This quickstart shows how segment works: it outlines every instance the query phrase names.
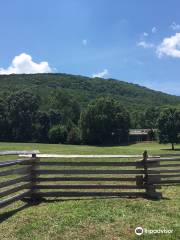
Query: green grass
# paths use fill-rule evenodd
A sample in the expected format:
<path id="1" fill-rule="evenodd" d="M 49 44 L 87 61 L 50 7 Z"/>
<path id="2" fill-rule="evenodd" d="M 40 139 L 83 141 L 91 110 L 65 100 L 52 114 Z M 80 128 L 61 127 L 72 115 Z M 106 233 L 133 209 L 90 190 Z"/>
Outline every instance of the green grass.
<path id="1" fill-rule="evenodd" d="M 0 210 L 0 217 L 3 221 L 0 225 L 0 239 L 11 240 L 63 240 L 111 240 L 148 239 L 158 239 L 163 240 L 170 239 L 177 240 L 180 236 L 180 186 L 172 187 L 163 187 L 161 190 L 166 199 L 155 201 L 139 198 L 135 199 L 119 198 L 90 199 L 47 202 L 42 203 L 36 206 L 29 206 L 16 212 L 17 208 L 21 207 L 25 204 L 20 201 Z M 151 154 L 172 153 L 169 145 L 160 145 L 156 143 L 141 143 L 128 146 L 104 147 L 79 146 L 63 145 L 33 144 L 23 143 L 0 143 L 0 150 L 39 150 L 44 153 L 81 154 L 141 154 L 146 149 Z M 138 225 L 148 229 L 173 229 L 173 234 L 160 234 L 136 236 L 134 230 Z M 175 147 L 180 149 L 180 146 Z"/>
<path id="2" fill-rule="evenodd" d="M 0 151 L 9 150 L 38 150 L 43 153 L 75 154 L 141 154 L 145 149 L 152 154 L 174 153 L 174 152 L 178 153 L 178 151 L 173 151 L 170 149 L 172 145 L 159 144 L 155 142 L 149 143 L 150 142 L 146 142 L 142 143 L 139 143 L 126 146 L 101 147 L 97 146 L 72 145 L 52 144 L 27 143 L 0 143 Z M 180 145 L 175 145 L 176 150 L 180 150 Z"/>

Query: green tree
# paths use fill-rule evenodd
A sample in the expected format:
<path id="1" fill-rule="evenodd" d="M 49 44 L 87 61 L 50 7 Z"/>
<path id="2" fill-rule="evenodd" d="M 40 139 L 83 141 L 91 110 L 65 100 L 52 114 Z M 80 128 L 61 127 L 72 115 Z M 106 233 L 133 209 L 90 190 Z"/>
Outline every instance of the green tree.
<path id="1" fill-rule="evenodd" d="M 59 111 L 61 114 L 61 118 L 63 123 L 66 124 L 67 119 L 71 119 L 72 122 L 77 123 L 79 119 L 80 113 L 80 107 L 78 103 L 73 96 L 62 90 L 59 89 L 54 91 L 53 92 L 50 97 L 50 107 L 53 109 L 59 110 Z"/>
<path id="2" fill-rule="evenodd" d="M 49 113 L 50 126 L 57 125 L 62 123 L 62 117 L 60 111 L 60 110 L 55 109 L 51 109 L 50 108 Z"/>
<path id="3" fill-rule="evenodd" d="M 136 110 L 131 111 L 131 128 L 144 128 L 144 113 L 135 109 Z"/>
<path id="4" fill-rule="evenodd" d="M 47 112 L 38 111 L 36 116 L 35 127 L 35 131 L 34 135 L 35 135 L 34 137 L 36 141 L 41 142 L 48 142 L 49 138 L 48 140 L 48 134 L 50 127 L 50 120 L 49 116 Z"/>
<path id="5" fill-rule="evenodd" d="M 51 143 L 65 143 L 67 139 L 67 134 L 68 134 L 66 126 L 62 125 L 55 125 L 57 126 L 53 126 L 49 131 L 49 139 Z"/>
<path id="6" fill-rule="evenodd" d="M 159 117 L 160 113 L 160 108 L 156 107 L 149 107 L 151 108 L 147 108 L 144 114 L 144 122 L 143 120 L 144 126 L 142 127 L 152 129 L 157 128 L 157 121 Z"/>
<path id="7" fill-rule="evenodd" d="M 7 114 L 6 102 L 1 99 L 0 100 L 0 139 L 1 141 L 5 141 L 9 140 L 10 134 L 10 127 L 8 119 Z"/>
<path id="8" fill-rule="evenodd" d="M 158 121 L 159 137 L 160 143 L 171 143 L 172 147 L 172 150 L 174 150 L 174 143 L 178 143 L 179 142 L 180 126 L 180 112 L 178 109 L 174 108 L 167 108 L 161 113 Z"/>
<path id="9" fill-rule="evenodd" d="M 34 123 L 38 108 L 38 98 L 33 94 L 27 91 L 19 91 L 10 95 L 7 100 L 7 105 L 8 117 L 11 128 L 12 136 L 12 140 L 19 141 L 28 141 L 32 140 L 33 130 L 33 123 Z"/>
<path id="10" fill-rule="evenodd" d="M 89 104 L 87 108 L 82 112 L 80 120 L 80 125 L 82 134 L 82 138 L 85 143 L 92 144 L 115 144 L 124 143 L 128 141 L 128 135 L 130 123 L 130 119 L 128 113 L 123 106 L 121 106 L 115 99 L 103 97 L 96 100 Z"/>

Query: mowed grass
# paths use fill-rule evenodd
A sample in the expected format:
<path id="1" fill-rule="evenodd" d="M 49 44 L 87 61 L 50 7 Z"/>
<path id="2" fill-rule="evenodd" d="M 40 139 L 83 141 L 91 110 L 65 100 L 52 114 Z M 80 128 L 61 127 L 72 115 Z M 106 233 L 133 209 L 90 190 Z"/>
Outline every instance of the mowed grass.
<path id="1" fill-rule="evenodd" d="M 20 201 L 0 210 L 0 240 L 24 240 L 28 239 L 37 240 L 48 240 L 52 239 L 59 240 L 111 240 L 148 239 L 171 239 L 175 240 L 180 239 L 180 186 L 164 187 L 161 190 L 165 199 L 158 201 L 149 200 L 141 198 L 107 198 L 87 199 L 77 200 L 79 199 L 60 201 L 51 201 L 42 203 L 36 206 L 29 206 Z M 63 145 L 33 144 L 23 143 L 0 143 L 0 151 L 7 150 L 38 150 L 43 153 L 78 154 L 142 154 L 145 149 L 151 154 L 155 154 L 172 153 L 169 145 L 160 145 L 157 143 L 142 143 L 126 146 L 104 147 L 81 146 Z M 159 234 L 136 236 L 133 230 L 138 226 L 149 229 L 173 229 L 173 234 Z M 11 157 L 6 157 L 2 159 L 11 159 Z M 176 149 L 180 148 L 177 144 Z M 176 150 L 175 153 L 180 153 Z"/>

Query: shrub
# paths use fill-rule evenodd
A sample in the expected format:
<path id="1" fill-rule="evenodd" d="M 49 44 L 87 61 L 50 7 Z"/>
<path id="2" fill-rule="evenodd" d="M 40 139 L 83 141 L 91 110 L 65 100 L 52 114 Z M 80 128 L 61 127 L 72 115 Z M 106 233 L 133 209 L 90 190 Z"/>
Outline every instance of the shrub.
<path id="1" fill-rule="evenodd" d="M 49 130 L 49 134 L 48 134 L 50 142 L 51 143 L 65 143 L 67 139 L 67 131 L 66 126 L 62 125 L 56 125 L 54 126 Z"/>
<path id="2" fill-rule="evenodd" d="M 67 141 L 69 144 L 80 144 L 81 142 L 80 136 L 80 132 L 79 128 L 75 127 L 73 128 L 68 132 Z"/>

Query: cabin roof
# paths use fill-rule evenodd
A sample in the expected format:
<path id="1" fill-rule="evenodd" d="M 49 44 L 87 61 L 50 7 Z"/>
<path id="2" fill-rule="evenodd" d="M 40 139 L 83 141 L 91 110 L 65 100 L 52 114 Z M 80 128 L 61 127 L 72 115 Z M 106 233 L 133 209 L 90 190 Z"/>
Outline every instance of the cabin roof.
<path id="1" fill-rule="evenodd" d="M 129 131 L 129 135 L 148 135 L 148 132 L 152 129 L 130 129 Z"/>

